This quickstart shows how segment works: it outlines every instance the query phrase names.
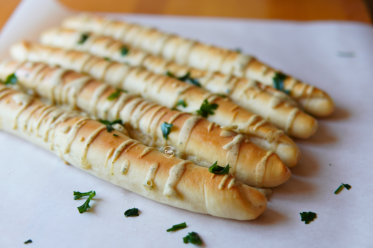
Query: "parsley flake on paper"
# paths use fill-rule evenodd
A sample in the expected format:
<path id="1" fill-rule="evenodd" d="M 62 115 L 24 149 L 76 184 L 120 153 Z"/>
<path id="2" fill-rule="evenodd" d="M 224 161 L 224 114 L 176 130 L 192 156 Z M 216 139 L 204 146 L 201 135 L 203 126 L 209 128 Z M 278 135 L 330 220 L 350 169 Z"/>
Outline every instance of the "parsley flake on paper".
<path id="1" fill-rule="evenodd" d="M 343 183 L 335 190 L 334 194 L 338 194 L 343 190 L 341 189 L 346 188 L 348 190 L 352 189 L 350 188 L 352 187 L 348 184 L 343 184 Z"/>
<path id="2" fill-rule="evenodd" d="M 132 217 L 139 216 L 139 212 L 137 211 L 140 211 L 136 208 L 131 208 L 133 209 L 127 209 L 129 210 L 125 211 L 124 215 L 127 217 Z"/>
<path id="3" fill-rule="evenodd" d="M 173 225 L 171 228 L 167 229 L 167 232 L 175 231 L 186 228 L 187 226 L 185 221 L 184 223 L 176 224 L 178 225 Z"/>
<path id="4" fill-rule="evenodd" d="M 202 245 L 202 241 L 198 234 L 195 232 L 191 232 L 190 234 L 189 232 L 187 236 L 183 238 L 183 242 L 185 243 L 189 243 L 189 242 L 196 245 Z"/>
<path id="5" fill-rule="evenodd" d="M 74 191 L 74 200 L 80 199 L 81 198 L 85 196 L 89 196 L 87 200 L 86 200 L 84 204 L 78 207 L 79 213 L 83 213 L 87 211 L 90 207 L 89 202 L 90 204 L 90 202 L 96 194 L 96 192 L 95 191 L 83 192 L 83 193 L 76 191 Z"/>
<path id="6" fill-rule="evenodd" d="M 317 218 L 317 214 L 313 212 L 302 212 L 301 214 L 300 212 L 301 220 L 302 221 L 306 222 L 304 223 L 307 224 L 308 224 L 316 218 Z"/>

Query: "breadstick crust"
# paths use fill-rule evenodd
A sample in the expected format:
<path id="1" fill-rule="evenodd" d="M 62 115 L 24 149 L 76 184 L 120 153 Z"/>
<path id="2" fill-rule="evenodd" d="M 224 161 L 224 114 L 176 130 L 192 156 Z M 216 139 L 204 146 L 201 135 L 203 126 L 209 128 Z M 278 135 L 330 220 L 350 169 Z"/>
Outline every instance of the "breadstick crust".
<path id="1" fill-rule="evenodd" d="M 131 140 L 121 132 L 115 131 L 108 133 L 102 124 L 96 121 L 87 119 L 83 125 L 79 128 L 71 145 L 69 153 L 64 153 L 63 150 L 69 137 L 69 131 L 82 117 L 72 115 L 62 122 L 58 123 L 51 130 L 51 124 L 47 121 L 53 118 L 53 112 L 46 114 L 47 105 L 35 99 L 27 103 L 16 102 L 15 96 L 23 95 L 24 99 L 31 98 L 25 94 L 0 86 L 0 113 L 1 129 L 24 139 L 58 155 L 64 160 L 78 168 L 90 173 L 99 178 L 153 200 L 169 205 L 195 212 L 226 218 L 241 220 L 248 220 L 257 218 L 266 208 L 266 198 L 262 193 L 250 187 L 236 181 L 231 187 L 225 186 L 219 190 L 219 185 L 224 176 L 217 175 L 213 178 L 206 168 L 199 167 L 189 161 L 184 165 L 185 170 L 174 188 L 176 195 L 169 197 L 162 194 L 170 176 L 170 172 L 173 167 L 184 161 L 176 157 L 167 158 L 159 151 L 153 150 L 145 156 L 139 159 L 139 155 L 148 147 L 138 143 L 120 154 L 111 166 L 112 158 L 107 161 L 107 155 L 110 150 L 116 149 L 126 141 Z M 159 164 L 153 181 L 153 185 L 151 189 L 143 186 L 144 180 L 151 166 L 155 161 Z M 89 146 L 86 156 L 87 166 L 80 161 L 86 146 L 85 142 L 94 131 L 102 129 L 92 141 Z M 126 161 L 130 162 L 127 172 L 123 175 L 121 167 Z M 28 129 L 41 120 L 40 125 L 37 129 Z M 41 135 L 48 129 L 50 130 L 46 136 Z M 18 127 L 14 129 L 14 122 L 18 122 Z M 234 179 L 230 176 L 227 184 Z M 61 115 L 67 112 L 59 111 Z M 14 113 L 20 113 L 16 117 Z M 114 133 L 118 137 L 113 137 Z"/>
<path id="2" fill-rule="evenodd" d="M 86 31 L 113 37 L 133 46 L 144 50 L 154 55 L 160 55 L 169 60 L 203 70 L 216 71 L 226 74 L 232 74 L 238 77 L 244 77 L 254 79 L 270 86 L 273 85 L 273 76 L 276 71 L 269 66 L 259 61 L 252 56 L 242 54 L 238 52 L 225 49 L 204 44 L 191 40 L 164 33 L 154 29 L 129 23 L 114 21 L 92 15 L 82 14 L 81 15 L 68 18 L 62 22 L 62 26 L 64 27 L 82 31 Z M 324 117 L 332 114 L 334 110 L 334 105 L 333 101 L 327 93 L 303 82 L 299 81 L 294 85 L 292 76 L 287 78 L 285 85 L 285 90 L 291 90 L 290 95 L 295 98 L 305 111 L 317 117 Z M 304 92 L 305 87 L 309 89 L 308 93 Z M 158 45 L 160 42 L 162 46 Z"/>
<path id="3" fill-rule="evenodd" d="M 103 80 L 114 87 L 128 90 L 130 92 L 139 93 L 144 98 L 165 106 L 172 108 L 178 100 L 183 100 L 189 105 L 185 108 L 182 106 L 175 106 L 180 110 L 184 112 L 193 112 L 200 107 L 204 99 L 211 97 L 216 98 L 213 102 L 219 105 L 214 115 L 209 115 L 207 120 L 218 123 L 223 126 L 228 126 L 237 125 L 238 127 L 233 130 L 246 134 L 250 134 L 249 139 L 261 147 L 267 150 L 274 150 L 288 167 L 292 167 L 296 165 L 300 158 L 300 150 L 296 145 L 288 136 L 284 135 L 276 136 L 280 131 L 268 122 L 256 127 L 263 119 L 238 106 L 227 98 L 217 97 L 213 95 L 201 88 L 189 85 L 185 88 L 186 84 L 178 80 L 160 75 L 154 74 L 140 68 L 133 68 L 123 64 L 112 61 L 108 61 L 82 52 L 74 51 L 66 51 L 58 48 L 54 48 L 24 41 L 16 44 L 11 47 L 11 53 L 13 57 L 20 61 L 26 61 L 45 62 L 53 65 L 57 65 L 80 72 L 88 73 L 96 79 Z M 251 117 L 257 117 L 250 125 L 246 124 Z M 242 91 L 238 86 L 236 91 Z M 296 130 L 294 127 L 290 130 Z"/>
<path id="4" fill-rule="evenodd" d="M 284 89 L 290 91 L 290 96 L 295 99 L 302 107 L 305 111 L 318 118 L 330 116 L 334 111 L 335 106 L 333 101 L 331 97 L 325 92 L 313 86 L 309 85 L 290 76 L 288 76 L 284 82 Z M 273 78 L 277 71 L 269 67 L 263 74 L 263 68 L 268 66 L 254 58 L 250 63 L 246 72 L 246 77 L 254 79 L 271 86 L 273 83 Z"/>
<path id="5" fill-rule="evenodd" d="M 192 75 L 201 83 L 203 87 L 212 92 L 222 94 L 228 94 L 232 100 L 238 103 L 246 109 L 265 117 L 287 133 L 298 138 L 308 138 L 316 132 L 317 128 L 316 120 L 299 109 L 297 115 L 291 114 L 294 109 L 298 108 L 297 104 L 288 97 L 285 93 L 274 90 L 272 87 L 265 87 L 259 83 L 250 82 L 246 79 L 242 79 L 217 73 L 214 74 L 203 71 L 192 70 Z M 79 40 L 82 33 L 78 31 L 60 28 L 54 28 L 44 32 L 41 37 L 41 42 L 45 44 L 60 47 L 67 49 L 73 49 L 81 51 L 87 51 L 95 55 L 112 59 L 120 62 L 127 63 L 136 66 L 142 65 L 153 72 L 163 74 L 168 71 L 172 71 L 175 75 L 182 76 L 186 74 L 191 69 L 187 67 L 179 68 L 170 66 L 170 62 L 159 59 L 152 59 L 151 55 L 136 50 L 132 55 L 133 48 L 128 56 L 121 56 L 121 48 L 124 44 L 111 38 L 90 34 L 87 39 L 83 44 L 79 44 Z M 204 98 L 202 97 L 194 107 L 198 109 Z M 132 90 L 139 90 L 136 84 L 130 84 Z M 300 126 L 294 125 L 294 122 L 303 124 Z M 207 92 L 200 89 L 202 95 Z M 168 106 L 169 102 L 161 104 Z M 169 97 L 161 99 L 171 99 Z M 302 119 L 297 121 L 294 119 Z M 272 88 L 272 90 L 267 89 Z"/>
<path id="6" fill-rule="evenodd" d="M 15 72 L 19 82 L 22 86 L 32 89 L 41 96 L 55 103 L 69 104 L 99 118 L 111 121 L 122 119 L 131 135 L 143 142 L 159 148 L 170 145 L 176 148 L 180 157 L 185 157 L 199 162 L 201 166 L 210 167 L 216 160 L 221 165 L 229 163 L 236 178 L 246 184 L 261 187 L 274 187 L 288 180 L 291 174 L 289 169 L 285 166 L 276 154 L 267 157 L 267 151 L 250 142 L 246 143 L 243 135 L 234 133 L 229 137 L 223 137 L 218 133 L 224 131 L 216 126 L 217 133 L 209 134 L 207 128 L 210 122 L 203 120 L 198 120 L 189 127 L 189 132 L 181 131 L 188 128 L 188 123 L 196 117 L 189 114 L 171 110 L 152 103 L 147 102 L 140 98 L 122 93 L 122 97 L 127 97 L 126 101 L 114 111 L 114 105 L 120 101 L 121 97 L 111 101 L 107 98 L 117 90 L 101 82 L 72 71 L 49 67 L 45 64 L 28 62 L 23 64 L 15 61 L 0 65 L 0 75 L 2 79 L 7 76 L 1 72 Z M 85 83 L 79 90 L 74 98 L 63 97 L 65 90 L 79 80 L 87 78 Z M 174 119 L 172 129 L 167 141 L 162 137 L 161 124 L 165 122 L 170 123 L 172 118 Z M 210 139 L 215 140 L 214 146 L 209 147 L 204 144 Z M 230 147 L 224 148 L 237 137 L 240 141 Z M 203 139 L 197 138 L 205 134 Z M 247 157 L 249 153 L 254 157 Z M 180 138 L 186 135 L 184 139 Z"/>

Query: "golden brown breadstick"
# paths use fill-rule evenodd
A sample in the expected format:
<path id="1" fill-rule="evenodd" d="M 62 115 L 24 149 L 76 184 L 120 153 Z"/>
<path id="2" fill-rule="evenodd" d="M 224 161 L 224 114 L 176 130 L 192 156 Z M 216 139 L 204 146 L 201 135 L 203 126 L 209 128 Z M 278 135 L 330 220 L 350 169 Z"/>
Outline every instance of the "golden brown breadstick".
<path id="1" fill-rule="evenodd" d="M 174 107 L 177 100 L 183 100 L 182 104 L 175 107 L 184 112 L 195 112 L 209 93 L 200 88 L 191 86 L 174 79 L 170 79 L 166 77 L 153 75 L 141 69 L 135 68 L 119 63 L 102 59 L 82 52 L 74 51 L 66 51 L 62 49 L 50 47 L 28 42 L 15 43 L 11 48 L 11 53 L 13 57 L 20 61 L 25 61 L 44 62 L 53 65 L 58 65 L 65 68 L 88 74 L 100 80 L 104 79 L 106 82 L 115 87 L 127 90 L 134 93 L 138 93 L 144 98 L 166 106 L 170 108 Z M 267 150 L 272 150 L 276 152 L 284 163 L 289 167 L 295 166 L 299 160 L 300 152 L 295 143 L 289 138 L 282 131 L 267 123 L 263 123 L 263 119 L 241 108 L 239 108 L 228 100 L 220 98 L 219 106 L 215 114 L 206 118 L 224 126 L 223 129 L 232 129 L 237 132 L 250 135 L 250 140 L 259 146 Z M 156 79 L 158 83 L 154 86 L 151 85 L 156 81 L 152 79 Z M 159 91 L 159 83 L 164 84 Z M 210 104 L 213 96 L 208 97 Z M 179 98 L 168 97 L 175 95 Z M 180 85 L 182 89 L 174 86 Z M 162 79 L 168 81 L 162 83 Z M 188 87 L 184 90 L 183 85 Z M 178 93 L 182 91 L 182 95 Z M 184 104 L 189 106 L 181 106 Z"/>
<path id="2" fill-rule="evenodd" d="M 218 217 L 245 220 L 255 219 L 266 209 L 266 200 L 263 194 L 256 190 L 237 181 L 229 175 L 217 175 L 213 178 L 206 168 L 199 167 L 188 161 L 173 157 L 167 158 L 160 152 L 156 150 L 152 150 L 144 156 L 141 155 L 149 148 L 135 140 L 131 139 L 121 132 L 115 131 L 109 133 L 104 125 L 89 118 L 80 116 L 74 113 L 64 111 L 56 107 L 48 105 L 28 95 L 5 87 L 0 84 L 0 129 L 20 137 L 49 151 L 61 157 L 65 161 L 104 180 L 148 198 L 165 204 L 195 212 L 213 215 Z"/>
<path id="3" fill-rule="evenodd" d="M 50 67 L 42 63 L 25 63 L 4 61 L 0 66 L 0 78 L 4 79 L 8 74 L 15 73 L 19 83 L 26 88 L 34 90 L 36 93 L 54 103 L 67 104 L 72 107 L 76 107 L 98 118 L 111 121 L 121 119 L 124 123 L 131 136 L 149 145 L 161 149 L 166 146 L 172 146 L 176 148 L 176 152 L 179 157 L 191 160 L 202 166 L 209 167 L 216 161 L 222 165 L 229 164 L 233 175 L 243 183 L 259 187 L 274 187 L 283 183 L 290 177 L 290 170 L 284 165 L 276 154 L 271 151 L 267 151 L 250 142 L 244 135 L 230 132 L 225 136 L 226 131 L 216 126 L 209 130 L 210 122 L 202 118 L 186 113 L 171 110 L 153 103 L 148 102 L 138 97 L 122 92 L 118 92 L 118 96 L 113 100 L 108 97 L 117 92 L 115 88 L 86 76 L 72 71 L 54 67 Z M 164 122 L 173 125 L 168 135 L 161 129 Z"/>
<path id="4" fill-rule="evenodd" d="M 174 61 L 182 65 L 187 65 L 202 70 L 207 70 L 240 77 L 244 77 L 254 79 L 270 86 L 274 86 L 274 78 L 277 71 L 265 64 L 259 61 L 251 55 L 247 55 L 234 51 L 201 43 L 196 41 L 165 33 L 155 29 L 131 23 L 115 21 L 97 16 L 85 14 L 81 14 L 66 19 L 63 23 L 63 27 L 75 29 L 81 31 L 85 31 L 98 33 L 118 39 L 134 47 L 142 49 L 154 55 L 161 56 L 170 61 Z M 330 115 L 334 109 L 334 103 L 328 94 L 321 90 L 298 80 L 290 76 L 286 76 L 283 90 L 290 91 L 290 96 L 294 98 L 307 112 L 317 117 L 322 117 Z"/>
<path id="5" fill-rule="evenodd" d="M 282 92 L 277 91 L 270 87 L 263 86 L 252 80 L 245 79 L 241 79 L 217 73 L 209 73 L 196 70 L 192 70 L 192 76 L 198 79 L 199 83 L 196 83 L 194 79 L 188 80 L 195 84 L 199 84 L 214 93 L 229 94 L 230 98 L 248 110 L 261 116 L 269 120 L 290 135 L 300 138 L 307 138 L 314 134 L 317 128 L 317 124 L 316 120 L 299 109 L 293 101 Z M 129 53 L 123 56 L 122 51 L 123 47 L 122 43 L 111 38 L 92 34 L 83 34 L 78 31 L 55 28 L 44 32 L 41 39 L 43 44 L 82 51 L 86 51 L 99 56 L 109 58 L 116 61 L 137 65 L 140 64 L 157 73 L 164 72 L 164 70 L 169 70 L 177 74 L 185 75 L 187 68 L 182 68 L 159 58 L 155 58 L 141 51 L 131 49 Z M 197 106 L 198 108 L 204 99 L 202 98 Z"/>

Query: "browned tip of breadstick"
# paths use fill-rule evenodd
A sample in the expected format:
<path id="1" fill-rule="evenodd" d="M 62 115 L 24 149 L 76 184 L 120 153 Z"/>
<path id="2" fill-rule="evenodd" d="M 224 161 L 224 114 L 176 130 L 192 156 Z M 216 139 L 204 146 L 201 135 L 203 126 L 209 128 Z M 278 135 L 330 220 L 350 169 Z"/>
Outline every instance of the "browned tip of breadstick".
<path id="1" fill-rule="evenodd" d="M 243 184 L 237 181 L 233 177 L 226 175 L 227 176 L 220 175 L 222 176 L 217 176 L 207 182 L 206 181 L 205 191 L 207 212 L 212 215 L 216 215 L 220 217 L 237 219 L 238 220 L 250 220 L 256 218 L 266 210 L 267 201 L 265 196 L 257 190 L 249 186 Z M 224 177 L 228 177 L 226 186 L 219 190 L 219 185 Z M 237 195 L 243 195 L 238 202 L 236 198 Z M 220 198 L 212 197 L 218 193 L 220 193 Z M 235 194 L 229 192 L 233 190 Z M 222 203 L 225 206 L 222 208 Z"/>
<path id="2" fill-rule="evenodd" d="M 266 169 L 263 180 L 263 185 L 266 185 L 266 187 L 275 187 L 280 185 L 287 181 L 290 177 L 291 173 L 290 169 L 283 164 L 277 154 L 273 153 L 270 153 L 267 159 L 266 168 Z"/>
<path id="3" fill-rule="evenodd" d="M 278 154 L 285 154 L 288 156 L 282 156 L 280 157 L 286 166 L 290 168 L 296 166 L 299 161 L 301 156 L 301 152 L 298 146 L 294 145 L 288 145 L 292 143 L 296 144 L 291 140 L 291 139 L 287 137 L 287 143 L 279 143 L 279 144 L 276 151 L 277 151 Z"/>
<path id="4" fill-rule="evenodd" d="M 295 116 L 293 122 L 290 127 L 289 125 L 289 130 L 286 132 L 290 135 L 297 138 L 306 139 L 313 135 L 317 130 L 318 126 L 317 120 L 311 116 L 304 113 L 305 112 L 299 111 L 294 111 Z"/>
<path id="5" fill-rule="evenodd" d="M 29 48 L 34 44 L 26 41 L 21 41 L 12 45 L 10 49 L 10 53 L 16 60 L 21 61 L 26 61 L 28 56 Z"/>
<path id="6" fill-rule="evenodd" d="M 321 117 L 326 117 L 331 115 L 334 111 L 335 106 L 333 101 L 331 97 L 326 93 L 324 92 L 320 92 L 322 93 L 322 97 L 316 97 L 308 99 L 307 98 L 301 99 L 298 100 L 303 107 L 305 111 L 316 117 L 320 118 Z"/>

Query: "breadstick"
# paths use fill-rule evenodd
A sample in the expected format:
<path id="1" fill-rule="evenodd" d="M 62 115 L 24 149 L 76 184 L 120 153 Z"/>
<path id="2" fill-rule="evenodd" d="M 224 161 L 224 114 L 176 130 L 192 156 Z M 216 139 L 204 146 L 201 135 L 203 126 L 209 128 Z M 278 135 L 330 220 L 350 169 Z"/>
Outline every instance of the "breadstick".
<path id="1" fill-rule="evenodd" d="M 301 111 L 290 100 L 285 93 L 267 89 L 271 87 L 260 87 L 259 84 L 251 80 L 238 78 L 219 74 L 209 73 L 193 70 L 192 75 L 197 77 L 201 85 L 211 92 L 227 94 L 237 103 L 244 107 L 248 110 L 264 117 L 283 130 L 288 134 L 298 138 L 307 138 L 314 134 L 317 128 L 317 123 L 315 119 Z M 159 73 L 168 69 L 178 74 L 187 72 L 186 68 L 176 67 L 170 63 L 166 69 L 167 61 L 163 60 L 155 59 L 143 52 L 135 50 L 134 55 L 127 54 L 126 56 L 122 56 L 121 51 L 124 44 L 110 38 L 92 34 L 84 34 L 85 40 L 81 45 L 82 33 L 72 30 L 55 28 L 44 32 L 41 39 L 43 44 L 60 47 L 67 49 L 73 49 L 83 51 L 88 51 L 93 54 L 133 65 L 141 64 L 154 72 Z M 296 115 L 293 115 L 294 111 L 298 111 Z"/>
<path id="2" fill-rule="evenodd" d="M 272 150 L 276 152 L 284 163 L 289 167 L 295 166 L 299 160 L 300 152 L 296 144 L 279 130 L 268 123 L 263 123 L 263 119 L 239 107 L 227 99 L 223 99 L 210 94 L 201 88 L 191 86 L 174 79 L 170 79 L 163 76 L 157 76 L 138 68 L 132 68 L 126 65 L 119 63 L 105 60 L 82 52 L 74 51 L 66 51 L 61 49 L 44 46 L 35 43 L 25 42 L 21 42 L 11 46 L 11 53 L 13 57 L 20 61 L 26 61 L 43 62 L 84 73 L 89 74 L 99 80 L 103 80 L 113 86 L 119 88 L 128 90 L 131 92 L 140 94 L 144 98 L 165 106 L 172 108 L 178 100 L 182 99 L 187 106 L 175 106 L 180 110 L 184 112 L 195 112 L 199 107 L 206 96 L 210 103 L 215 97 L 215 101 L 220 105 L 214 115 L 209 115 L 207 119 L 224 126 L 223 129 L 231 129 L 237 132 L 250 135 L 250 140 L 259 146 L 267 150 Z M 160 91 L 158 85 L 162 85 Z M 168 97 L 173 95 L 177 97 Z"/>
<path id="3" fill-rule="evenodd" d="M 226 218 L 241 220 L 248 220 L 257 218 L 266 208 L 266 197 L 258 191 L 237 181 L 230 175 L 217 175 L 213 177 L 206 168 L 197 166 L 191 162 L 174 157 L 166 158 L 161 152 L 154 150 L 141 157 L 142 153 L 149 148 L 135 140 L 131 139 L 121 132 L 115 131 L 108 133 L 104 125 L 91 119 L 77 115 L 46 104 L 25 94 L 0 85 L 0 129 L 29 141 L 61 157 L 64 161 L 97 177 L 148 198 L 165 204 L 195 212 Z M 155 173 L 148 173 L 155 168 Z M 220 186 L 224 180 L 224 185 Z"/>
<path id="4" fill-rule="evenodd" d="M 99 17 L 92 15 L 83 14 L 73 17 L 67 18 L 61 26 L 78 30 L 98 33 L 118 39 L 134 47 L 139 48 L 154 55 L 161 56 L 170 61 L 174 61 L 182 65 L 185 65 L 202 70 L 207 70 L 257 80 L 270 86 L 274 86 L 274 76 L 277 71 L 265 64 L 259 61 L 251 55 L 247 55 L 234 51 L 201 43 L 196 41 L 165 33 L 155 29 L 130 23 L 115 21 Z M 332 114 L 334 107 L 334 103 L 328 94 L 321 90 L 298 80 L 290 76 L 287 76 L 284 85 L 284 90 L 290 91 L 290 96 L 294 98 L 307 112 L 317 117 L 323 117 Z"/>
<path id="5" fill-rule="evenodd" d="M 37 94 L 53 103 L 66 104 L 73 108 L 77 107 L 93 116 L 111 121 L 121 119 L 132 137 L 137 139 L 146 144 L 161 149 L 166 146 L 174 146 L 179 157 L 191 160 L 204 167 L 209 167 L 216 161 L 221 165 L 230 164 L 230 171 L 237 179 L 246 184 L 258 187 L 275 187 L 286 181 L 290 176 L 290 170 L 283 164 L 278 156 L 271 151 L 267 151 L 250 142 L 241 134 L 232 133 L 227 136 L 220 135 L 224 130 L 219 127 L 215 127 L 208 132 L 209 122 L 202 118 L 186 113 L 171 110 L 153 103 L 148 102 L 138 97 L 122 92 L 118 92 L 118 97 L 114 99 L 107 98 L 117 91 L 111 86 L 76 72 L 55 67 L 50 67 L 45 64 L 28 62 L 22 63 L 12 61 L 0 63 L 0 78 L 4 79 L 7 74 L 15 73 L 19 83 L 26 88 L 34 90 Z M 164 122 L 173 125 L 170 132 L 166 136 L 161 127 Z"/>

